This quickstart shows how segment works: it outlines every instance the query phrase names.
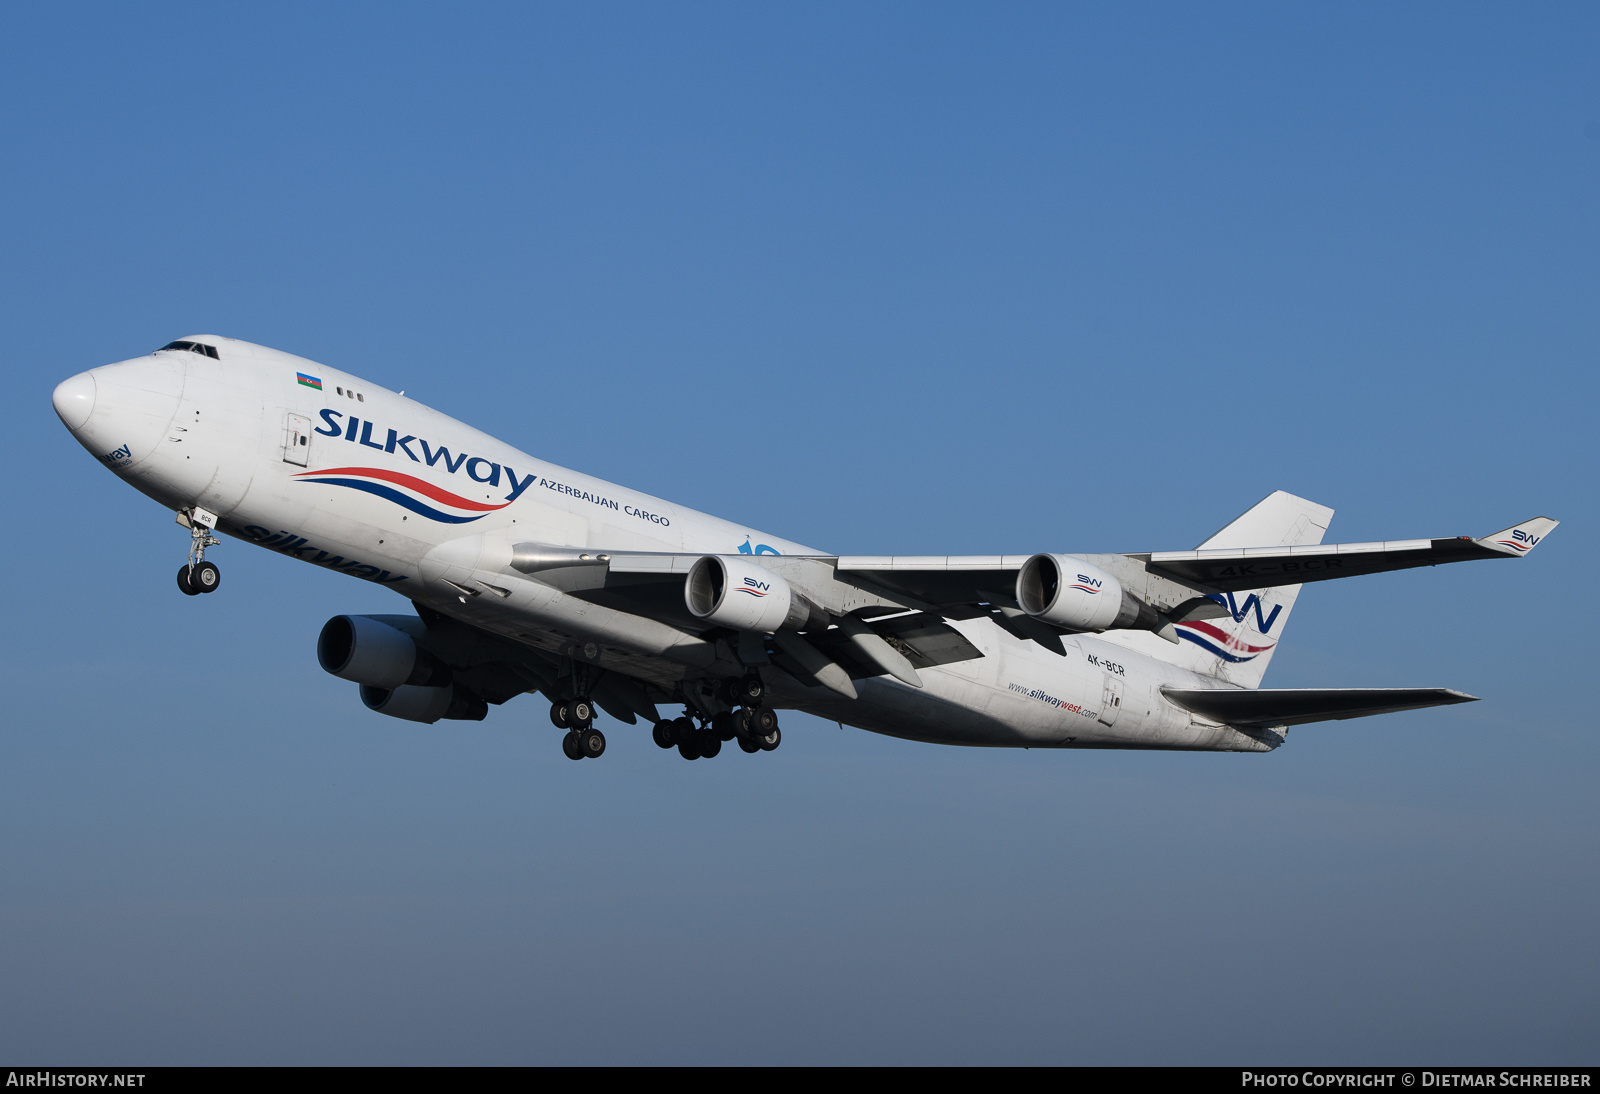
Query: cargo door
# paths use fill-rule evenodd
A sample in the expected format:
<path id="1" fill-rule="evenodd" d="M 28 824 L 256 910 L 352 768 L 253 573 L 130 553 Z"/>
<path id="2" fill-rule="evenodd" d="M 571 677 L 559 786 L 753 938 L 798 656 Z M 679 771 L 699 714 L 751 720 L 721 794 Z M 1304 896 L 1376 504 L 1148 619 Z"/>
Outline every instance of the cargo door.
<path id="1" fill-rule="evenodd" d="M 1108 727 L 1115 724 L 1120 713 L 1123 695 L 1123 681 L 1118 677 L 1107 676 L 1104 681 L 1099 721 Z"/>

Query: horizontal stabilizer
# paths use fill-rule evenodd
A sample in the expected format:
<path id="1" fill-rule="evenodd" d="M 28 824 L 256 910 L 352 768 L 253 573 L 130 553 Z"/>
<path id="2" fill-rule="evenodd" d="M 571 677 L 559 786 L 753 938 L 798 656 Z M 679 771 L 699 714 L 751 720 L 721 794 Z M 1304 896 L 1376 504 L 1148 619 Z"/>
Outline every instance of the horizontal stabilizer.
<path id="1" fill-rule="evenodd" d="M 1266 728 L 1345 719 L 1437 706 L 1476 701 L 1477 697 L 1447 688 L 1342 689 L 1276 689 L 1250 690 L 1188 689 L 1162 688 L 1163 695 L 1178 706 L 1212 720 L 1237 727 Z"/>

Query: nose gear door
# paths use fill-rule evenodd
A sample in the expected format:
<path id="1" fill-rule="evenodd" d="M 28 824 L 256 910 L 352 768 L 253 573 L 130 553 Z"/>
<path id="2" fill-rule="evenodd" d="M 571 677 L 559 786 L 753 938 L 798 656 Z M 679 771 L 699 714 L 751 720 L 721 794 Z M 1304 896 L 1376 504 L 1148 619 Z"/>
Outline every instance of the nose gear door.
<path id="1" fill-rule="evenodd" d="M 285 435 L 283 462 L 307 467 L 310 438 L 312 431 L 310 419 L 290 412 L 287 416 Z"/>

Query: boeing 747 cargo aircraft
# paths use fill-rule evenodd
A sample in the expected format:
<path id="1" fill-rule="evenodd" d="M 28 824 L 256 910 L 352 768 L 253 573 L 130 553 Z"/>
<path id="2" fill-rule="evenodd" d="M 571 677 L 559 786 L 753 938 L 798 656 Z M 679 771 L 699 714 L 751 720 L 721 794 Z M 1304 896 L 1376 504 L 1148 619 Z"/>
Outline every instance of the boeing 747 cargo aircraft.
<path id="1" fill-rule="evenodd" d="M 599 757 L 606 748 L 595 707 L 630 725 L 648 721 L 655 744 L 691 759 L 715 757 L 728 741 L 750 754 L 779 747 L 778 710 L 796 709 L 877 733 L 918 741 L 973 746 L 1272 751 L 1292 726 L 1473 700 L 1450 689 L 1260 689 L 1302 584 L 1457 561 L 1523 557 L 1558 524 L 1541 516 L 1487 536 L 1323 545 L 1333 510 L 1281 491 L 1270 495 L 1194 549 L 1094 555 L 1049 549 L 1029 556 L 839 556 L 549 464 L 395 392 L 308 359 L 230 338 L 198 335 L 68 378 L 54 390 L 54 409 L 75 438 L 114 474 L 168 510 L 189 532 L 189 555 L 176 577 L 182 595 L 215 594 L 222 575 L 207 554 L 227 537 L 392 589 L 411 610 L 389 615 L 335 615 L 315 642 L 321 667 L 355 685 L 372 712 L 412 721 L 473 720 L 527 692 L 544 695 L 568 758 Z"/>

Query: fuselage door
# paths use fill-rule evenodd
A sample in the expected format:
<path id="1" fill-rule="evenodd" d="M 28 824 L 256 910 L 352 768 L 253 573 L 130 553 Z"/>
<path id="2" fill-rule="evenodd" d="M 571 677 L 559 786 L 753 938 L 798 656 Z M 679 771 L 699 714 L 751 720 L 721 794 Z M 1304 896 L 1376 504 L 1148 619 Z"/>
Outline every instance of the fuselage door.
<path id="1" fill-rule="evenodd" d="M 1123 687 L 1122 681 L 1118 678 L 1108 675 L 1104 680 L 1101 708 L 1098 720 L 1107 726 L 1113 726 L 1117 720 L 1122 705 Z"/>
<path id="2" fill-rule="evenodd" d="M 310 440 L 312 428 L 310 419 L 299 414 L 287 413 L 283 458 L 284 462 L 301 466 L 307 466 Z"/>

